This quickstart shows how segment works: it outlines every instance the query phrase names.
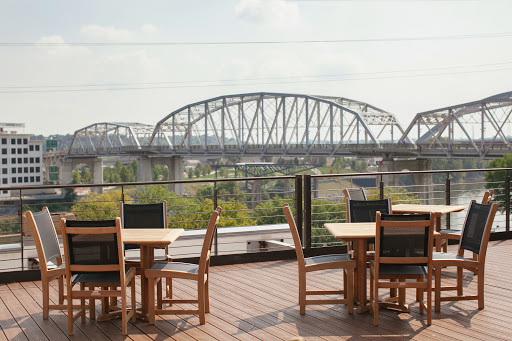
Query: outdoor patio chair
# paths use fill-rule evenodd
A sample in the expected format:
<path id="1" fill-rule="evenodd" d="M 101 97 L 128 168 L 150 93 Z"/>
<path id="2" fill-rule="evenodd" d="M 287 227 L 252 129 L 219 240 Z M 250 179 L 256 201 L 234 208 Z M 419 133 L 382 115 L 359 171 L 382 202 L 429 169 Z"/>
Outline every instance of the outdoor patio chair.
<path id="1" fill-rule="evenodd" d="M 120 201 L 120 213 L 122 228 L 135 228 L 139 229 L 144 228 L 167 228 L 167 201 L 162 201 L 164 202 L 153 204 L 126 204 Z M 140 253 L 136 255 L 131 254 L 125 257 L 126 266 L 140 268 Z M 171 261 L 171 257 L 169 255 L 168 247 L 165 247 L 165 251 L 163 255 L 155 255 L 155 261 Z M 140 250 L 140 246 L 133 244 L 125 244 L 125 250 Z M 141 274 L 137 271 L 139 275 Z"/>
<path id="2" fill-rule="evenodd" d="M 69 220 L 62 218 L 61 221 L 61 229 L 63 225 L 67 227 L 78 228 L 106 227 L 116 227 L 116 219 L 102 220 Z M 103 315 L 107 314 L 109 310 L 109 305 L 115 306 L 117 302 L 117 297 L 111 297 L 111 305 L 108 301 L 108 299 L 103 299 L 102 310 Z M 89 314 L 90 319 L 95 319 L 95 303 L 92 297 L 89 301 L 90 312 Z M 90 286 L 88 287 L 91 291 L 95 288 Z"/>
<path id="3" fill-rule="evenodd" d="M 56 231 L 54 225 L 47 207 L 43 207 L 42 211 L 33 213 L 30 210 L 25 213 L 35 244 L 37 251 L 40 269 L 43 299 L 43 319 L 48 319 L 49 313 L 49 309 L 66 309 L 68 305 L 63 303 L 66 296 L 64 292 L 64 284 L 65 266 L 62 261 L 62 256 Z M 53 279 L 58 279 L 58 304 L 50 304 L 49 293 L 49 284 Z"/>
<path id="4" fill-rule="evenodd" d="M 367 198 L 363 187 L 356 189 L 344 189 L 343 192 L 346 199 L 353 200 L 367 200 Z"/>
<path id="5" fill-rule="evenodd" d="M 155 324 L 155 314 L 199 314 L 200 324 L 205 324 L 205 314 L 210 311 L 209 302 L 209 269 L 211 253 L 211 248 L 213 243 L 213 239 L 220 217 L 222 209 L 218 207 L 212 214 L 206 232 L 200 257 L 199 264 L 194 264 L 178 262 L 165 262 L 155 263 L 152 268 L 145 271 L 145 275 L 148 279 L 149 293 L 149 306 L 148 315 L 150 324 Z M 170 279 L 177 278 L 197 281 L 197 299 L 186 299 L 162 298 L 162 278 Z M 184 309 L 163 309 L 163 303 L 172 305 L 177 303 L 193 303 L 198 305 L 197 309 L 186 310 Z M 155 308 L 155 283 L 157 286 L 157 303 Z"/>
<path id="6" fill-rule="evenodd" d="M 360 222 L 376 222 L 376 211 L 387 214 L 392 214 L 391 203 L 391 199 L 367 200 L 360 200 L 350 199 L 346 198 L 347 222 L 355 223 Z M 370 252 L 374 250 L 374 245 L 375 241 L 373 238 L 368 240 L 369 248 Z M 349 242 L 347 246 L 349 252 L 352 251 L 352 246 Z M 373 253 L 369 253 L 371 258 Z"/>
<path id="7" fill-rule="evenodd" d="M 432 265 L 432 257 L 433 235 L 435 220 L 430 214 L 402 215 L 382 214 L 378 212 L 376 216 L 376 246 L 375 259 L 370 262 L 370 308 L 374 314 L 374 324 L 378 325 L 379 306 L 385 306 L 406 311 L 410 311 L 405 302 L 405 288 L 415 288 L 417 292 L 416 297 L 419 302 L 420 313 L 427 310 L 427 325 L 431 325 Z M 388 301 L 379 302 L 379 288 L 398 289 L 398 297 L 392 295 Z M 425 303 L 423 299 L 425 290 L 428 295 Z"/>
<path id="8" fill-rule="evenodd" d="M 442 229 L 438 232 L 440 232 L 440 236 L 435 238 L 436 243 L 442 243 L 444 253 L 447 252 L 448 240 L 456 240 L 460 241 L 462 229 Z M 489 205 L 492 199 L 494 191 L 492 188 L 484 193 L 484 195 L 482 199 L 481 204 L 485 205 Z"/>
<path id="9" fill-rule="evenodd" d="M 136 318 L 135 283 L 135 268 L 125 270 L 120 218 L 116 218 L 116 223 L 114 227 L 67 227 L 64 220 L 61 225 L 63 236 L 65 256 L 68 303 L 68 334 L 73 335 L 74 321 L 81 317 L 81 322 L 85 323 L 85 299 L 120 297 L 122 302 L 120 310 L 116 312 L 109 312 L 105 318 L 121 313 L 123 335 L 127 335 L 127 322 L 130 317 L 134 323 Z M 131 310 L 127 308 L 127 286 L 131 286 Z M 78 313 L 74 315 L 73 299 L 80 299 L 80 308 Z M 96 290 L 85 289 L 89 287 L 99 287 L 102 289 Z M 74 290 L 75 284 L 79 284 L 79 289 Z"/>
<path id="10" fill-rule="evenodd" d="M 304 315 L 305 311 L 306 305 L 319 304 L 347 304 L 349 313 L 353 314 L 353 296 L 354 270 L 356 266 L 356 261 L 351 259 L 350 255 L 346 254 L 338 254 L 324 255 L 305 258 L 303 252 L 302 246 L 297 229 L 296 224 L 288 204 L 286 203 L 283 207 L 284 213 L 288 222 L 294 242 L 298 265 L 299 283 L 299 296 L 300 314 Z M 306 279 L 306 273 L 325 269 L 343 269 L 343 290 L 307 290 Z M 307 299 L 307 295 L 340 295 L 344 295 L 344 299 Z"/>
<path id="11" fill-rule="evenodd" d="M 486 205 L 478 204 L 473 201 L 469 207 L 464 224 L 457 254 L 455 255 L 439 252 L 434 253 L 433 258 L 433 263 L 435 274 L 435 310 L 440 311 L 440 302 L 445 301 L 470 300 L 478 300 L 478 309 L 484 309 L 484 269 L 487 247 L 492 225 L 498 206 L 496 203 Z M 463 295 L 463 269 L 467 269 L 473 271 L 477 276 L 477 295 Z M 457 267 L 457 275 L 456 286 L 441 286 L 441 269 L 449 266 L 453 266 Z M 448 291 L 451 290 L 456 290 L 458 295 L 449 297 L 441 297 L 441 291 Z M 466 251 L 472 252 L 472 257 L 467 259 L 464 255 Z"/>

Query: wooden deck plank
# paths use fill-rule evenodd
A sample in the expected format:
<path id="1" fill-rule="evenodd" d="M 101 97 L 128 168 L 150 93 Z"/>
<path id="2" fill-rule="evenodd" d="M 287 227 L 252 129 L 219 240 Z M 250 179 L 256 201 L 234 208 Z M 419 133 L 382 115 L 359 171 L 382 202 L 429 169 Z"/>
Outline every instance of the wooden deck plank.
<path id="1" fill-rule="evenodd" d="M 159 315 L 154 326 L 140 320 L 128 324 L 128 337 L 121 336 L 121 319 L 99 322 L 88 319 L 86 323 L 76 322 L 74 339 L 105 340 L 240 340 L 247 341 L 270 340 L 287 340 L 300 335 L 306 340 L 339 340 L 343 339 L 360 340 L 433 340 L 512 340 L 512 324 L 508 323 L 512 312 L 512 298 L 509 287 L 512 280 L 512 271 L 507 271 L 509 259 L 512 255 L 512 240 L 493 242 L 489 244 L 486 267 L 485 309 L 479 311 L 476 301 L 442 302 L 440 313 L 433 313 L 432 326 L 425 326 L 426 316 L 419 314 L 417 303 L 413 302 L 415 291 L 407 290 L 407 301 L 412 304 L 410 313 L 399 313 L 384 309 L 380 310 L 378 327 L 373 326 L 373 316 L 369 313 L 350 315 L 345 305 L 319 305 L 307 306 L 306 315 L 300 315 L 298 307 L 297 261 L 279 261 L 214 267 L 210 269 L 210 296 L 211 312 L 207 315 L 206 324 L 201 326 L 197 316 L 181 315 Z M 48 340 L 55 341 L 68 340 L 66 311 L 51 310 L 49 320 L 42 321 L 42 300 L 41 283 L 36 281 L 10 284 L 0 284 L 0 340 Z M 327 270 L 321 272 L 308 274 L 308 289 L 323 290 L 342 286 L 342 271 Z M 174 293 L 177 298 L 196 297 L 196 286 L 187 281 L 175 280 Z M 475 293 L 477 277 L 468 271 L 464 277 L 465 294 Z M 455 282 L 455 269 L 443 269 L 443 283 L 450 284 Z M 57 299 L 56 281 L 51 284 L 50 297 L 53 302 Z M 136 294 L 140 300 L 140 282 L 137 278 Z M 187 308 L 187 305 L 175 305 L 179 308 Z M 456 250 L 456 246 L 450 246 L 450 250 Z M 96 309 L 99 314 L 99 300 Z M 382 289 L 383 296 L 387 293 Z"/>

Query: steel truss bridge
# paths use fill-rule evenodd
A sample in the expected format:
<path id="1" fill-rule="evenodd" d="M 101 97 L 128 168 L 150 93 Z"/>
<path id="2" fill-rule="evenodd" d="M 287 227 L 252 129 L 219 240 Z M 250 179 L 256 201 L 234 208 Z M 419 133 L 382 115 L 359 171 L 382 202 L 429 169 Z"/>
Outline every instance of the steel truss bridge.
<path id="1" fill-rule="evenodd" d="M 76 158 L 98 156 L 126 155 L 204 157 L 227 156 L 344 156 L 396 158 L 435 158 L 444 157 L 467 158 L 496 158 L 512 152 L 512 91 L 476 101 L 417 114 L 405 131 L 393 114 L 363 102 L 339 97 L 276 93 L 254 93 L 222 96 L 187 105 L 167 115 L 154 126 L 137 123 L 96 123 L 76 131 L 66 157 Z"/>

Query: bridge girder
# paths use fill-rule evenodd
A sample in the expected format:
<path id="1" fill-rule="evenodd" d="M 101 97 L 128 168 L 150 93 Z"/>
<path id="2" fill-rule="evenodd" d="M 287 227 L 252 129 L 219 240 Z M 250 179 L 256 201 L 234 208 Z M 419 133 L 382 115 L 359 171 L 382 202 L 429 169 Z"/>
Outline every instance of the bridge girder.
<path id="1" fill-rule="evenodd" d="M 124 123 L 104 122 L 93 124 L 76 131 L 71 142 L 68 153 L 71 154 L 81 154 L 91 152 L 98 154 L 116 154 L 125 149 L 130 149 L 141 150 L 143 145 L 147 144 L 154 129 L 153 125 L 149 125 L 138 123 Z"/>
<path id="2" fill-rule="evenodd" d="M 149 145 L 150 148 L 163 148 L 195 151 L 201 149 L 207 152 L 214 149 L 221 150 L 227 149 L 243 154 L 258 147 L 263 154 L 272 149 L 279 155 L 287 155 L 298 147 L 307 154 L 319 146 L 327 146 L 334 154 L 346 145 L 372 144 L 378 146 L 381 141 L 392 142 L 403 133 L 401 126 L 393 115 L 368 104 L 339 97 L 315 96 L 295 94 L 269 93 L 253 93 L 247 94 L 223 96 L 187 105 L 169 114 L 157 124 Z"/>
<path id="3" fill-rule="evenodd" d="M 512 92 L 507 92 L 477 101 L 429 111 L 417 114 L 398 142 L 402 142 L 407 139 L 412 140 L 425 153 L 434 150 L 440 150 L 448 157 L 453 156 L 454 148 L 462 143 L 469 144 L 475 155 L 484 159 L 493 149 L 498 148 L 512 151 Z"/>

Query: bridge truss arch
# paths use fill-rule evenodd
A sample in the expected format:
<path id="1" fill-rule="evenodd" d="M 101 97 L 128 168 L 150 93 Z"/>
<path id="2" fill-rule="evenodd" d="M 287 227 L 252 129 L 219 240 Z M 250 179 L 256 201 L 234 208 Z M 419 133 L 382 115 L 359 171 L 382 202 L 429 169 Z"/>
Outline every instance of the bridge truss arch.
<path id="1" fill-rule="evenodd" d="M 74 155 L 83 155 L 88 154 L 103 155 L 118 154 L 122 152 L 139 151 L 148 143 L 155 126 L 138 123 L 124 123 L 105 122 L 101 123 L 96 123 L 83 128 L 75 132 L 67 154 Z"/>
<path id="2" fill-rule="evenodd" d="M 500 157 L 505 153 L 512 151 L 512 92 L 506 92 L 477 101 L 433 110 L 417 114 L 398 142 L 403 142 L 407 140 L 412 140 L 418 148 L 421 155 L 426 156 L 438 157 L 444 155 L 448 157 L 472 157 L 489 158 Z"/>
<path id="3" fill-rule="evenodd" d="M 378 148 L 382 142 L 395 143 L 404 132 L 394 115 L 365 103 L 338 97 L 263 92 L 222 96 L 191 104 L 174 111 L 157 123 L 148 146 L 150 150 L 167 151 L 171 154 L 199 154 L 276 155 L 346 155 L 363 145 Z"/>

